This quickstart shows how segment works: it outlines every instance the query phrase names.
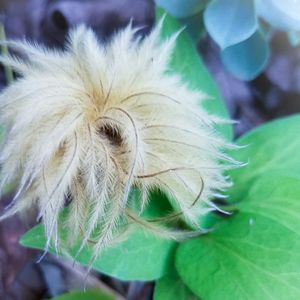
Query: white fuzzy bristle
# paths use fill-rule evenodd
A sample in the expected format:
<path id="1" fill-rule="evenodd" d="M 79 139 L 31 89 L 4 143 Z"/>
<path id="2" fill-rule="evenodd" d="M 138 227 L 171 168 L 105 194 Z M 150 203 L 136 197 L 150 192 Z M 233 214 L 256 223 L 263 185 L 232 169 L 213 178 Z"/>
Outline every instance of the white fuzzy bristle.
<path id="1" fill-rule="evenodd" d="M 13 67 L 20 77 L 0 94 L 0 118 L 7 131 L 7 136 L 0 155 L 2 186 L 11 182 L 18 182 L 18 190 L 13 204 L 4 217 L 36 206 L 44 224 L 48 242 L 58 239 L 58 222 L 59 214 L 66 204 L 66 198 L 70 199 L 68 221 L 70 240 L 83 239 L 82 246 L 79 251 L 93 238 L 96 255 L 116 238 L 116 233 L 125 219 L 146 226 L 147 222 L 128 210 L 128 199 L 131 188 L 136 187 L 141 190 L 141 210 L 148 204 L 150 191 L 157 188 L 167 195 L 176 211 L 169 218 L 182 217 L 191 224 L 196 224 L 202 214 L 209 210 L 210 199 L 219 191 L 224 190 L 229 184 L 223 174 L 228 158 L 222 151 L 231 145 L 218 136 L 213 128 L 217 118 L 211 116 L 202 109 L 203 93 L 189 89 L 179 76 L 168 72 L 168 64 L 176 39 L 176 35 L 164 41 L 160 41 L 160 26 L 156 27 L 150 35 L 141 40 L 134 39 L 135 30 L 130 26 L 116 34 L 108 44 L 99 43 L 93 31 L 81 25 L 70 33 L 67 48 L 61 51 L 48 49 L 26 42 L 7 42 L 9 47 L 22 55 L 18 57 L 10 56 L 0 57 L 2 62 Z M 152 222 L 149 229 L 170 237 L 179 236 L 174 229 L 167 230 Z"/>

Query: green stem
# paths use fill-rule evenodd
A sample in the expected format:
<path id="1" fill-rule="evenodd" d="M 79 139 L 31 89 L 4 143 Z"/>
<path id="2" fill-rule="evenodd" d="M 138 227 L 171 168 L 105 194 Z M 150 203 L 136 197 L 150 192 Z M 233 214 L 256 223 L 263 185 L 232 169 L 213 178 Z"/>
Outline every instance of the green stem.
<path id="1" fill-rule="evenodd" d="M 11 67 L 11 66 L 4 65 L 5 79 L 6 77 L 7 84 L 10 84 L 14 79 L 13 71 Z M 1 41 L 5 41 L 6 39 L 5 29 L 3 24 L 1 21 L 0 26 L 0 39 Z M 1 54 L 4 55 L 8 55 L 9 53 L 7 45 L 3 44 L 1 44 Z"/>

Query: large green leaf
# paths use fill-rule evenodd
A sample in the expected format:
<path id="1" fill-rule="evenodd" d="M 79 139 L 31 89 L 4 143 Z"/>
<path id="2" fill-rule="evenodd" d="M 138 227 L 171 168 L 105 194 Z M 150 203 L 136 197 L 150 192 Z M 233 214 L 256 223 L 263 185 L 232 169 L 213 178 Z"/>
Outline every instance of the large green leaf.
<path id="1" fill-rule="evenodd" d="M 93 264 L 94 269 L 111 276 L 124 280 L 136 280 L 147 281 L 156 279 L 161 277 L 168 273 L 173 263 L 174 252 L 176 245 L 175 241 L 160 238 L 149 232 L 145 232 L 141 227 L 135 225 L 126 239 L 122 242 L 118 243 L 102 252 Z M 38 225 L 29 231 L 21 238 L 20 243 L 24 246 L 39 249 L 44 249 L 46 242 L 45 234 L 43 225 Z M 164 210 L 170 210 L 166 199 L 161 193 L 153 193 L 151 200 L 151 204 L 143 216 L 152 217 L 160 217 Z M 59 255 L 68 258 L 74 258 L 80 245 L 80 242 L 72 247 L 64 246 L 65 238 L 68 234 L 64 228 L 59 228 L 61 240 L 60 251 Z M 76 259 L 76 261 L 84 265 L 89 265 L 93 252 L 92 247 L 85 247 Z M 62 214 L 61 223 L 64 224 L 64 218 L 66 214 Z M 55 254 L 55 249 L 50 248 L 49 251 Z M 133 197 L 139 198 L 133 193 Z"/>
<path id="2" fill-rule="evenodd" d="M 221 95 L 217 86 L 204 64 L 194 44 L 185 30 L 179 36 L 177 40 L 175 50 L 171 62 L 171 66 L 172 70 L 180 75 L 191 88 L 201 90 L 211 98 L 204 103 L 205 108 L 210 112 L 218 115 L 222 117 L 228 118 L 228 113 Z M 181 27 L 177 20 L 170 16 L 166 15 L 163 27 L 162 36 L 167 37 L 181 29 Z M 231 140 L 232 137 L 232 125 L 223 125 L 216 128 Z M 159 8 L 157 17 L 159 18 L 165 13 Z"/>
<path id="3" fill-rule="evenodd" d="M 195 300 L 199 299 L 198 297 L 191 292 L 183 282 L 181 278 L 180 278 L 175 272 L 171 274 L 160 279 L 155 283 L 154 296 L 153 300 L 175 300 L 173 299 L 180 300 Z"/>
<path id="4" fill-rule="evenodd" d="M 300 115 L 296 115 L 291 117 L 285 118 L 270 122 L 253 130 L 239 139 L 238 144 L 245 147 L 232 153 L 236 159 L 242 162 L 248 163 L 247 166 L 233 170 L 229 174 L 234 182 L 234 186 L 230 191 L 231 199 L 237 201 L 241 201 L 252 183 L 260 176 L 269 173 L 276 173 L 295 177 L 300 179 L 300 157 L 298 154 L 300 147 Z"/>
<path id="5" fill-rule="evenodd" d="M 116 298 L 112 296 L 99 290 L 87 290 L 85 291 L 73 291 L 69 293 L 64 294 L 54 298 L 51 299 L 53 300 L 98 300 L 113 300 Z"/>
<path id="6" fill-rule="evenodd" d="M 182 279 L 192 291 L 204 300 L 277 299 L 300 299 L 300 157 L 297 153 L 300 145 L 300 117 L 296 116 L 276 121 L 256 129 L 244 137 L 240 139 L 240 143 L 249 145 L 237 155 L 240 160 L 249 160 L 249 165 L 245 168 L 231 172 L 236 187 L 231 190 L 230 195 L 238 204 L 239 212 L 230 218 L 217 223 L 215 231 L 205 236 L 183 243 L 179 248 L 176 254 L 176 267 Z"/>
<path id="7" fill-rule="evenodd" d="M 198 295 L 207 300 L 273 299 L 300 299 L 300 181 L 289 177 L 262 176 L 251 188 L 241 207 L 241 212 L 219 226 L 215 232 L 205 237 L 192 240 L 185 243 L 180 247 L 177 253 L 177 268 L 185 283 Z"/>
<path id="8" fill-rule="evenodd" d="M 123 280 L 132 280 L 149 281 L 159 278 L 168 272 L 172 255 L 174 251 L 175 242 L 156 237 L 149 233 L 146 234 L 142 229 L 136 228 L 125 241 L 106 249 L 96 260 L 93 264 L 93 268 L 98 271 Z M 46 242 L 44 228 L 41 224 L 28 231 L 21 239 L 20 242 L 23 246 L 39 249 L 44 249 Z M 92 247 L 85 247 L 76 259 L 77 262 L 88 266 L 93 255 Z M 68 249 L 63 248 L 59 255 L 68 258 L 74 258 L 80 245 Z M 49 252 L 56 254 L 55 249 L 50 248 Z"/>

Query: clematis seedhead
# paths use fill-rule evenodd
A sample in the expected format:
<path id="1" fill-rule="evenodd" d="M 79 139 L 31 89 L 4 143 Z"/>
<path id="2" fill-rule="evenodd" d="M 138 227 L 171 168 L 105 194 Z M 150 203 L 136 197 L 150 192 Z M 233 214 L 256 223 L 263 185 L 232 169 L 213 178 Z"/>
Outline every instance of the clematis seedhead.
<path id="1" fill-rule="evenodd" d="M 115 34 L 109 43 L 101 44 L 91 29 L 81 26 L 71 31 L 65 50 L 53 50 L 25 41 L 9 41 L 8 45 L 17 55 L 1 56 L 1 62 L 12 67 L 19 76 L 0 96 L 0 122 L 6 129 L 6 139 L 1 149 L 1 187 L 16 181 L 18 189 L 12 202 L 2 219 L 19 212 L 25 212 L 33 207 L 37 208 L 45 228 L 48 245 L 54 240 L 57 247 L 59 242 L 58 227 L 59 214 L 68 205 L 67 223 L 70 241 L 81 239 L 81 249 L 92 239 L 96 256 L 103 249 L 111 245 L 124 226 L 136 223 L 158 234 L 173 238 L 184 236 L 177 228 L 164 227 L 161 223 L 170 219 L 181 218 L 191 226 L 197 227 L 200 216 L 217 207 L 210 200 L 230 185 L 223 173 L 233 161 L 223 153 L 230 145 L 214 130 L 214 125 L 222 120 L 208 113 L 201 107 L 206 95 L 188 87 L 179 74 L 171 73 L 168 67 L 178 33 L 162 41 L 160 37 L 161 23 L 146 37 L 139 40 L 135 34 L 136 30 L 129 26 Z M 149 204 L 150 192 L 157 189 L 166 194 L 175 211 L 157 223 L 144 219 L 129 207 L 130 191 L 134 188 L 140 191 L 138 202 L 141 213 Z"/>

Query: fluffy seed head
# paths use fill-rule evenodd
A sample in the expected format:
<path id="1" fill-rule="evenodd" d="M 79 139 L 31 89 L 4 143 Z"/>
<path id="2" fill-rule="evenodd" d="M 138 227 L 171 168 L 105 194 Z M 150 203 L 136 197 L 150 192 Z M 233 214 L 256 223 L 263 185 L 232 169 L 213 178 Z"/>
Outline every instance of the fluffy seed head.
<path id="1" fill-rule="evenodd" d="M 92 31 L 81 25 L 70 33 L 66 50 L 52 50 L 26 42 L 7 42 L 10 48 L 21 54 L 20 56 L 6 56 L 1 58 L 2 62 L 13 67 L 20 77 L 0 95 L 1 123 L 7 130 L 6 140 L 1 151 L 1 186 L 11 182 L 18 182 L 18 188 L 11 206 L 2 218 L 36 206 L 44 223 L 48 242 L 53 239 L 57 242 L 57 229 L 59 213 L 68 203 L 69 207 L 68 222 L 73 238 L 83 237 L 82 247 L 96 234 L 95 254 L 110 244 L 124 219 L 147 226 L 157 232 L 168 232 L 142 219 L 128 208 L 129 192 L 134 186 L 141 191 L 140 206 L 142 210 L 148 203 L 149 191 L 159 189 L 167 195 L 175 211 L 170 217 L 182 217 L 191 224 L 196 224 L 200 215 L 213 207 L 209 199 L 229 185 L 222 174 L 228 159 L 221 151 L 228 146 L 216 133 L 213 128 L 215 118 L 207 114 L 201 107 L 203 96 L 199 91 L 190 90 L 178 75 L 170 74 L 168 64 L 177 35 L 160 42 L 160 26 L 156 27 L 149 36 L 141 40 L 134 37 L 136 31 L 130 26 L 116 34 L 108 44 L 100 44 Z"/>

